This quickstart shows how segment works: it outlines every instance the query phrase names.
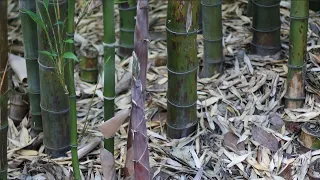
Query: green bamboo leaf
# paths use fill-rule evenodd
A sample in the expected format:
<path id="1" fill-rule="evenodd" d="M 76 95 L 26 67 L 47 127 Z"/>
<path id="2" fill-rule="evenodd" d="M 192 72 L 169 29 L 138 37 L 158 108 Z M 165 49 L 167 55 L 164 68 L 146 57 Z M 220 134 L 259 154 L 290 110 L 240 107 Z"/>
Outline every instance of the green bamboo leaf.
<path id="1" fill-rule="evenodd" d="M 44 24 L 41 20 L 38 15 L 33 12 L 29 10 L 25 9 L 26 12 L 33 20 L 34 21 L 40 26 L 41 26 L 41 28 L 45 29 L 45 25 Z"/>
<path id="2" fill-rule="evenodd" d="M 49 0 L 45 0 L 43 1 L 45 9 L 48 11 Z"/>
<path id="3" fill-rule="evenodd" d="M 74 43 L 74 40 L 71 38 L 64 41 L 64 42 L 72 44 Z"/>
<path id="4" fill-rule="evenodd" d="M 39 51 L 39 53 L 46 55 L 52 58 L 53 57 L 57 56 L 57 55 L 48 51 Z"/>
<path id="5" fill-rule="evenodd" d="M 74 53 L 70 52 L 66 52 L 63 54 L 63 58 L 68 59 L 72 59 L 78 62 L 79 62 L 78 58 L 76 57 Z"/>

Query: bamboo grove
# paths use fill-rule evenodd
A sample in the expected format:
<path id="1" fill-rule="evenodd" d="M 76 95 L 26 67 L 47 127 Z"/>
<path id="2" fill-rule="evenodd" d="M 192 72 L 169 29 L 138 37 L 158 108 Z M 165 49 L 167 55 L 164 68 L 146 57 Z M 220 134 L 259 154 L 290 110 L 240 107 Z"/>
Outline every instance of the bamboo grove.
<path id="1" fill-rule="evenodd" d="M 79 166 L 78 147 L 77 100 L 74 75 L 75 68 L 79 60 L 75 54 L 74 35 L 76 31 L 75 18 L 75 0 L 19 0 L 19 7 L 28 80 L 28 92 L 30 100 L 31 127 L 34 137 L 41 132 L 45 133 L 43 143 L 47 154 L 54 158 L 66 156 L 66 152 L 71 150 L 74 179 L 81 179 L 81 172 Z M 166 21 L 167 65 L 168 79 L 166 133 L 169 138 L 178 139 L 188 136 L 196 131 L 198 126 L 197 105 L 198 98 L 197 89 L 198 76 L 202 78 L 210 78 L 224 73 L 224 39 L 222 13 L 222 0 L 191 0 L 182 2 L 173 0 L 168 2 Z M 132 57 L 132 104 L 127 143 L 127 154 L 131 161 L 126 161 L 124 174 L 127 178 L 144 179 L 151 179 L 150 171 L 147 129 L 144 109 L 147 91 L 148 51 L 149 33 L 148 0 L 127 0 L 119 2 L 112 0 L 102 0 L 103 22 L 103 38 L 101 42 L 103 49 L 103 95 L 104 121 L 108 120 L 115 116 L 116 53 L 123 59 Z M 287 91 L 284 97 L 286 108 L 296 109 L 303 107 L 305 100 L 304 77 L 309 11 L 309 3 L 311 8 L 320 8 L 319 3 L 313 0 L 292 0 L 290 14 L 290 34 L 287 82 Z M 248 17 L 252 17 L 252 38 L 249 53 L 261 56 L 275 56 L 281 53 L 281 41 L 280 0 L 249 0 L 246 13 Z M 7 14 L 8 5 L 6 0 L 0 2 L 0 75 L 1 79 L 0 90 L 0 180 L 7 179 L 7 168 L 8 94 L 7 63 L 8 59 Z M 202 32 L 204 51 L 201 63 L 198 59 L 197 35 Z M 115 7 L 118 2 L 120 20 L 119 44 L 116 40 Z M 104 139 L 104 149 L 114 154 L 115 141 L 113 137 Z"/>

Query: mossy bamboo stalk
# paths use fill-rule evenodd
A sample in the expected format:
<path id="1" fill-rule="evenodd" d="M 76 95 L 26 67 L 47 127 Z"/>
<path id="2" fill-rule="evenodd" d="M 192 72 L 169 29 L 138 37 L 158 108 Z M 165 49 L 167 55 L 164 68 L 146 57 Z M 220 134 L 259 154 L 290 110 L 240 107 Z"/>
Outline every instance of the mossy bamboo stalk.
<path id="1" fill-rule="evenodd" d="M 114 0 L 103 0 L 103 13 L 104 37 L 103 41 L 104 47 L 104 89 L 103 93 L 104 97 L 104 119 L 107 120 L 114 116 L 114 110 L 115 88 L 115 33 L 114 10 Z M 104 139 L 104 145 L 105 149 L 114 154 L 114 138 Z"/>
<path id="2" fill-rule="evenodd" d="M 48 56 L 42 53 L 39 53 L 39 68 L 40 76 L 41 110 L 43 123 L 44 137 L 44 145 L 47 153 L 53 157 L 57 157 L 66 156 L 66 152 L 70 149 L 70 133 L 69 110 L 68 94 L 66 93 L 60 78 L 61 75 L 56 72 L 56 68 L 52 59 Z M 61 35 L 65 35 L 65 30 L 61 30 L 61 28 L 65 29 L 62 24 L 56 22 L 65 22 L 67 17 L 67 0 L 49 0 L 48 10 L 49 12 L 49 16 L 46 11 L 43 0 L 37 0 L 37 12 L 42 18 L 49 35 L 53 39 L 50 41 L 54 43 L 55 46 L 61 47 L 62 44 L 53 37 L 58 37 L 58 32 Z M 49 45 L 45 30 L 38 25 L 38 46 L 40 51 L 47 51 L 52 52 Z M 60 14 L 56 14 L 55 10 L 59 11 Z M 53 32 L 50 21 L 55 31 Z M 57 15 L 59 19 L 56 18 Z M 50 16 L 51 22 L 49 19 Z"/>
<path id="3" fill-rule="evenodd" d="M 210 77 L 215 74 L 220 73 L 223 69 L 223 47 L 222 42 L 223 38 L 222 29 L 222 15 L 221 6 L 222 0 L 201 0 L 202 13 L 203 23 L 203 30 L 204 52 L 204 59 L 202 71 L 201 73 L 201 77 Z"/>
<path id="4" fill-rule="evenodd" d="M 168 1 L 167 22 L 166 21 L 167 33 L 167 46 L 168 62 L 167 66 L 168 70 L 168 78 L 167 105 L 168 109 L 167 118 L 167 133 L 170 138 L 180 138 L 188 135 L 196 130 L 197 122 L 196 104 L 197 100 L 197 73 L 198 65 L 196 40 L 198 28 L 198 24 L 197 20 L 199 15 L 200 1 L 196 0 L 191 0 L 189 1 L 184 1 L 183 4 L 178 1 Z"/>
<path id="5" fill-rule="evenodd" d="M 290 24 L 290 42 L 288 66 L 287 85 L 287 93 L 285 97 L 286 102 L 285 103 L 286 108 L 300 108 L 303 106 L 305 98 L 304 81 L 303 76 L 304 60 L 306 55 L 307 41 L 308 22 L 309 12 L 309 0 L 295 0 L 291 1 L 291 5 L 290 16 L 291 17 Z"/>
<path id="6" fill-rule="evenodd" d="M 78 155 L 77 130 L 76 101 L 76 97 L 74 79 L 74 61 L 73 59 L 69 59 L 67 60 L 68 64 L 67 69 L 68 82 L 67 86 L 69 94 L 70 114 L 70 128 L 71 133 L 70 135 L 71 139 L 70 144 L 72 159 L 73 175 L 75 180 L 81 180 L 79 165 Z M 75 25 L 74 21 L 75 9 L 75 0 L 68 0 L 68 9 L 67 30 L 67 35 L 68 39 L 72 39 L 72 42 L 74 42 L 74 31 Z M 74 52 L 74 43 L 67 43 L 66 46 L 66 51 L 69 52 Z"/>
<path id="7" fill-rule="evenodd" d="M 280 33 L 281 22 L 280 21 L 280 0 L 251 0 L 252 4 L 253 18 L 252 28 L 253 32 L 253 38 L 251 44 L 251 53 L 260 55 L 264 56 L 269 55 L 273 55 L 277 53 L 281 50 Z"/>
<path id="8" fill-rule="evenodd" d="M 38 47 L 37 32 L 36 30 L 37 26 L 36 22 L 32 20 L 32 19 L 24 10 L 28 10 L 36 13 L 36 0 L 19 0 L 20 17 L 21 21 L 22 30 L 22 34 L 24 46 L 24 56 L 26 60 L 27 71 L 28 81 L 28 90 L 30 102 L 31 122 L 32 131 L 36 134 L 42 131 L 43 127 L 42 126 L 42 121 L 40 103 L 40 86 L 38 56 Z"/>
<path id="9" fill-rule="evenodd" d="M 8 92 L 7 94 L 8 88 L 8 82 L 6 73 L 8 57 L 8 51 L 7 28 L 7 2 L 8 1 L 4 0 L 0 2 L 0 57 L 0 77 L 1 81 L 0 88 L 1 88 L 0 93 L 0 145 L 0 179 L 3 180 L 7 180 L 7 170 L 8 166 L 7 161 L 7 143 L 8 121 L 8 111 L 7 107 L 8 103 Z"/>
<path id="10" fill-rule="evenodd" d="M 134 46 L 134 34 L 136 19 L 135 21 L 136 11 L 136 0 L 125 0 L 125 1 L 119 4 L 120 25 L 120 32 L 119 47 L 118 52 L 119 56 L 123 57 L 128 57 L 132 55 L 132 53 Z"/>

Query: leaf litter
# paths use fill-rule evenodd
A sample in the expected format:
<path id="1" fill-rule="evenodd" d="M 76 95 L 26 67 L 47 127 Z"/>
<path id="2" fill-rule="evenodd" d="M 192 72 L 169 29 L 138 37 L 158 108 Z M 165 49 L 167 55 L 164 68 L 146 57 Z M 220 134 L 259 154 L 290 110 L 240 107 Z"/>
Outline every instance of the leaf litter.
<path id="1" fill-rule="evenodd" d="M 308 50 L 306 84 L 307 95 L 304 108 L 294 110 L 284 109 L 283 101 L 286 90 L 286 83 L 288 52 L 290 3 L 286 1 L 281 1 L 281 31 L 283 56 L 262 57 L 248 54 L 244 49 L 249 46 L 252 38 L 250 30 L 251 19 L 245 16 L 245 8 L 247 1 L 243 0 L 237 1 L 229 0 L 223 2 L 222 7 L 223 12 L 224 52 L 226 61 L 224 73 L 208 78 L 199 79 L 197 84 L 198 100 L 197 104 L 199 123 L 198 130 L 193 134 L 185 138 L 177 140 L 168 139 L 166 133 L 166 96 L 167 84 L 165 28 L 167 3 L 163 1 L 151 0 L 149 7 L 150 28 L 149 59 L 149 68 L 147 74 L 147 97 L 145 108 L 149 140 L 151 175 L 154 179 L 243 179 L 306 179 L 310 165 L 319 159 L 319 150 L 313 151 L 303 149 L 297 140 L 297 135 L 292 133 L 292 129 L 299 130 L 299 123 L 319 120 L 320 102 L 317 79 L 320 70 L 319 61 L 319 35 L 316 28 L 320 26 L 320 19 L 318 15 L 310 11 L 310 16 L 308 36 Z M 127 117 L 131 102 L 130 84 L 131 84 L 130 57 L 122 60 L 116 55 L 116 88 L 117 96 L 115 100 L 116 108 L 119 112 L 113 120 L 117 122 L 108 136 L 115 136 L 115 148 L 114 159 L 106 152 L 101 149 L 104 135 L 99 130 L 103 125 L 102 79 L 100 78 L 97 86 L 80 81 L 78 67 L 75 73 L 77 99 L 77 114 L 78 120 L 80 168 L 82 179 L 122 179 L 126 157 L 126 141 L 128 129 Z M 70 153 L 66 157 L 53 159 L 44 154 L 43 133 L 36 137 L 31 137 L 29 118 L 25 118 L 17 128 L 9 118 L 8 145 L 9 179 L 70 179 L 72 172 Z M 100 70 L 103 57 L 103 47 L 101 42 L 103 35 L 102 13 L 100 3 L 95 3 L 91 8 L 91 12 L 79 22 L 75 38 L 77 54 L 87 46 L 94 46 L 99 52 Z M 9 18 L 9 38 L 11 53 L 23 57 L 23 50 L 17 1 L 10 0 L 8 12 Z M 203 37 L 198 34 L 198 59 L 202 62 L 203 50 Z M 117 40 L 119 36 L 119 13 L 117 5 L 115 10 Z M 78 15 L 83 10 L 85 1 L 80 1 L 77 5 Z M 287 124 L 289 121 L 298 125 Z"/>

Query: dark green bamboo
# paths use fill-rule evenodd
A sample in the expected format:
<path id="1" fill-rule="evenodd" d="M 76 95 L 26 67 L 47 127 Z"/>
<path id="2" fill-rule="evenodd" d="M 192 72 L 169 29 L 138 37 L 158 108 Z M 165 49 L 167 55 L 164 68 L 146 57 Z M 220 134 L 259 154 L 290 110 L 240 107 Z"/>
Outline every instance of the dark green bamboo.
<path id="1" fill-rule="evenodd" d="M 246 11 L 247 11 L 246 14 L 248 17 L 252 17 L 252 10 L 253 12 L 252 7 L 253 9 L 252 4 L 252 0 L 248 0 L 247 8 Z"/>
<path id="2" fill-rule="evenodd" d="M 68 83 L 67 85 L 69 94 L 70 114 L 70 128 L 71 132 L 70 136 L 71 138 L 70 145 L 72 157 L 72 159 L 73 175 L 75 180 L 79 180 L 81 179 L 79 166 L 78 153 L 77 148 L 78 150 L 77 135 L 77 130 L 76 101 L 76 97 L 74 79 L 74 60 L 72 59 L 68 59 L 67 71 L 66 71 L 68 75 Z M 74 33 L 75 25 L 74 21 L 75 11 L 75 0 L 68 0 L 68 9 L 67 30 L 67 35 L 68 39 L 72 39 L 74 42 Z M 68 43 L 66 47 L 66 52 L 74 52 L 74 43 Z"/>
<path id="3" fill-rule="evenodd" d="M 318 0 L 310 0 L 310 6 L 309 6 L 311 10 L 315 11 L 316 12 L 320 11 L 320 1 Z"/>
<path id="4" fill-rule="evenodd" d="M 286 99 L 285 106 L 288 108 L 299 108 L 303 106 L 305 98 L 304 82 L 303 75 L 303 68 L 304 68 L 307 44 L 308 19 L 309 13 L 309 0 L 292 0 L 291 3 L 290 18 L 291 16 L 290 25 L 290 42 L 288 66 L 287 85 L 287 93 L 285 97 Z"/>
<path id="5" fill-rule="evenodd" d="M 96 83 L 98 79 L 98 52 L 91 48 L 88 49 L 84 50 L 82 50 L 81 54 L 81 61 L 79 65 L 80 71 L 80 76 L 81 80 L 90 83 Z"/>
<path id="6" fill-rule="evenodd" d="M 168 1 L 167 22 L 167 33 L 168 73 L 167 110 L 168 108 L 167 119 L 167 133 L 170 138 L 180 138 L 188 135 L 196 129 L 197 123 L 196 105 L 197 97 L 197 73 L 198 65 L 196 40 L 198 28 L 198 20 L 200 5 L 200 1 L 196 0 L 192 0 L 181 3 L 178 1 Z"/>
<path id="7" fill-rule="evenodd" d="M 104 120 L 106 121 L 114 116 L 114 108 L 115 86 L 115 33 L 114 10 L 114 0 L 103 0 L 103 12 L 104 34 L 104 40 L 103 38 L 104 47 L 104 93 L 103 91 L 104 97 Z M 109 152 L 114 153 L 114 138 L 104 139 L 104 146 Z"/>
<path id="8" fill-rule="evenodd" d="M 44 137 L 44 145 L 47 153 L 53 157 L 58 157 L 65 156 L 65 154 L 70 148 L 70 133 L 69 110 L 69 104 L 68 97 L 61 82 L 58 78 L 58 75 L 53 64 L 53 61 L 46 55 L 39 53 L 40 86 L 41 100 L 41 110 L 43 123 Z M 57 27 L 59 25 L 61 30 L 63 25 L 56 22 L 65 22 L 67 17 L 67 0 L 49 0 L 49 14 L 52 22 L 53 23 L 56 31 L 52 32 L 51 26 L 42 0 L 37 0 L 37 13 L 41 15 L 45 24 L 48 29 L 49 36 L 53 39 L 53 32 L 58 36 Z M 52 52 L 48 44 L 48 40 L 43 29 L 38 24 L 38 46 L 40 51 L 46 50 L 47 51 Z M 60 19 L 57 20 L 56 17 L 54 7 L 59 3 Z M 61 44 L 60 44 L 52 39 L 52 42 L 57 44 L 60 48 Z M 65 32 L 59 32 L 64 36 Z"/>
<path id="9" fill-rule="evenodd" d="M 273 55 L 277 53 L 281 50 L 280 33 L 281 24 L 280 19 L 280 0 L 252 0 L 253 19 L 252 28 L 253 34 L 253 38 L 251 44 L 251 53 L 260 55 L 264 56 L 269 55 Z"/>
<path id="10" fill-rule="evenodd" d="M 25 11 L 26 10 L 32 11 L 32 12 L 36 13 L 36 0 L 19 0 L 20 17 L 21 21 L 22 30 L 22 34 L 24 46 L 24 56 L 26 60 L 27 71 L 28 81 L 28 90 L 30 102 L 31 120 L 31 125 L 33 132 L 37 134 L 42 131 L 42 121 L 40 103 L 40 85 L 39 74 L 38 53 L 38 49 L 37 30 L 36 32 L 37 25 Z"/>
<path id="11" fill-rule="evenodd" d="M 7 24 L 7 2 L 7 0 L 0 1 L 0 81 L 0 89 L 1 87 L 0 94 L 0 149 L 0 180 L 6 180 L 7 178 L 7 170 L 8 166 L 7 161 L 7 141 L 8 121 L 8 111 L 7 107 L 8 103 L 8 92 L 7 94 L 8 88 L 8 82 L 6 72 L 6 68 L 8 59 L 8 55 Z"/>
<path id="12" fill-rule="evenodd" d="M 136 21 L 135 19 L 136 13 L 136 9 L 137 5 L 136 4 L 136 0 L 126 0 L 119 4 L 120 25 L 120 36 L 118 53 L 120 57 L 128 57 L 132 55 L 132 53 L 134 46 L 134 33 Z"/>
<path id="13" fill-rule="evenodd" d="M 223 69 L 223 47 L 222 42 L 223 38 L 222 29 L 222 15 L 221 6 L 222 0 L 201 0 L 202 13 L 203 23 L 203 30 L 204 52 L 204 61 L 202 70 L 201 77 L 210 77 L 217 73 L 221 73 Z"/>

